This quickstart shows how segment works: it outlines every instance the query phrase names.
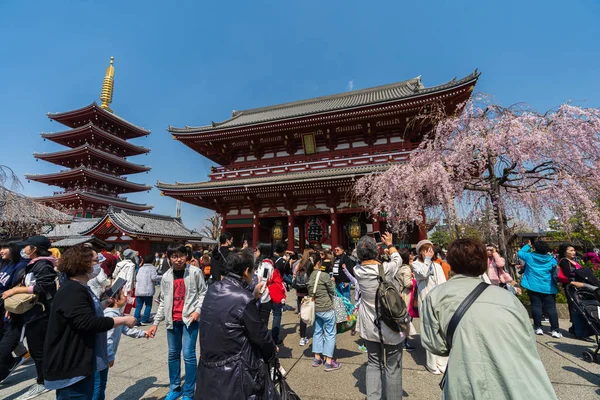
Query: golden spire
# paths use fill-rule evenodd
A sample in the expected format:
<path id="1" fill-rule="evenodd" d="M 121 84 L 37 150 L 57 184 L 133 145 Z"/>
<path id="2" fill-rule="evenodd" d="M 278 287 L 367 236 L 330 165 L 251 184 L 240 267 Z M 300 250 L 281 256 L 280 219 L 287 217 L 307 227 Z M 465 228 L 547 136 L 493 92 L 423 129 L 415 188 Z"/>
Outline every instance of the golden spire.
<path id="1" fill-rule="evenodd" d="M 114 57 L 111 56 L 110 61 L 110 65 L 107 67 L 105 76 L 100 97 L 101 103 L 100 107 L 112 113 L 113 112 L 109 106 L 112 101 L 112 98 L 114 86 L 114 66 L 113 68 Z"/>

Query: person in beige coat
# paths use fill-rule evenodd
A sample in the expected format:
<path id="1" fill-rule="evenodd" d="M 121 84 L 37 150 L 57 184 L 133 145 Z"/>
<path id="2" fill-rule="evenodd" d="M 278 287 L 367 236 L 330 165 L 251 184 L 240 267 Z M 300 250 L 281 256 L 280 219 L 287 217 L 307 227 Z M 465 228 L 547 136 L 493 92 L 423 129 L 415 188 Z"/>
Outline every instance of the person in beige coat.
<path id="1" fill-rule="evenodd" d="M 423 303 L 430 291 L 447 281 L 441 265 L 432 261 L 434 254 L 433 243 L 427 240 L 421 240 L 416 247 L 418 256 L 413 262 L 411 267 L 417 281 L 418 303 L 419 312 L 423 311 Z M 435 375 L 439 375 L 445 372 L 447 361 L 447 357 L 438 356 L 426 349 L 426 367 L 428 371 Z"/>

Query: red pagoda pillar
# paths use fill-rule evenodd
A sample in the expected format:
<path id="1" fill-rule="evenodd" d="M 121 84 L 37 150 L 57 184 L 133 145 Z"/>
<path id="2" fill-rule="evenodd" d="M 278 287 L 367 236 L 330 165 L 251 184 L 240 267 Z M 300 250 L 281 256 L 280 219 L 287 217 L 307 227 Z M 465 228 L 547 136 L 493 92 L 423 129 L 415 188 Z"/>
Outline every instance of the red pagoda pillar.
<path id="1" fill-rule="evenodd" d="M 290 251 L 294 251 L 295 244 L 294 233 L 294 214 L 290 213 L 288 216 L 288 230 L 287 234 L 288 240 L 288 250 Z"/>
<path id="2" fill-rule="evenodd" d="M 252 246 L 254 250 L 257 246 L 259 238 L 260 228 L 260 222 L 258 217 L 255 213 L 253 216 L 253 220 L 252 241 Z"/>
<path id="3" fill-rule="evenodd" d="M 221 213 L 221 234 L 224 234 L 226 231 L 226 213 Z"/>
<path id="4" fill-rule="evenodd" d="M 331 214 L 331 246 L 332 250 L 336 245 L 337 247 L 339 240 L 338 219 L 338 216 L 335 209 Z"/>
<path id="5" fill-rule="evenodd" d="M 300 252 L 304 252 L 306 239 L 305 236 L 305 225 L 304 220 L 301 219 L 301 223 L 299 226 L 299 250 Z"/>

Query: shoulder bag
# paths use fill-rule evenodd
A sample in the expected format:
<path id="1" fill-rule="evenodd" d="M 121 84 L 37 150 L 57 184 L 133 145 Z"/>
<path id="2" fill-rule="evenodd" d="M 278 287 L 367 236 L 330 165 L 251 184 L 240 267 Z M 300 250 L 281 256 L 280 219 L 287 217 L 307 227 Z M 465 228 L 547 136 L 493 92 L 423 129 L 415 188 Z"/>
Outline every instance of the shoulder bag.
<path id="1" fill-rule="evenodd" d="M 454 333 L 460 321 L 466 312 L 470 307 L 483 292 L 490 285 L 484 282 L 481 282 L 472 291 L 463 301 L 458 308 L 452 317 L 448 326 L 446 334 L 446 342 L 448 350 L 448 353 L 450 353 Z M 447 367 L 439 386 L 443 391 L 445 386 L 447 378 L 448 367 Z"/>
<path id="2" fill-rule="evenodd" d="M 318 271 L 313 288 L 312 292 L 312 296 L 305 296 L 302 301 L 301 308 L 301 319 L 308 325 L 313 325 L 315 318 L 315 303 L 314 299 L 321 272 L 323 271 Z"/>
<path id="3" fill-rule="evenodd" d="M 16 294 L 9 297 L 4 300 L 4 306 L 5 310 L 13 314 L 23 314 L 32 309 L 38 302 L 38 295 L 31 293 L 19 293 L 21 294 Z"/>

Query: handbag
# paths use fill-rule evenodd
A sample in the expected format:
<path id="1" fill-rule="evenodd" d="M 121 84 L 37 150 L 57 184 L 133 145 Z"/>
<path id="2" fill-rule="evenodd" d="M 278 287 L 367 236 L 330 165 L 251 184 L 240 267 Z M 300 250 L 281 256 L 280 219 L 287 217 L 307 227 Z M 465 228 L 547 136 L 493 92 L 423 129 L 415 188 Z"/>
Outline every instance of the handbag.
<path id="1" fill-rule="evenodd" d="M 9 297 L 4 300 L 4 306 L 5 310 L 13 314 L 23 314 L 32 309 L 37 304 L 38 296 L 39 295 L 27 293 L 22 293 L 20 294 L 16 294 Z"/>
<path id="2" fill-rule="evenodd" d="M 301 313 L 300 311 L 301 319 L 308 325 L 313 325 L 315 318 L 315 304 L 314 299 L 321 272 L 323 271 L 318 271 L 315 281 L 312 293 L 312 296 L 305 296 L 302 301 L 301 308 Z"/>
<path id="3" fill-rule="evenodd" d="M 336 294 L 333 298 L 333 303 L 336 320 L 336 324 L 342 323 L 347 321 L 346 307 L 341 297 L 336 293 Z"/>
<path id="4" fill-rule="evenodd" d="M 466 312 L 476 300 L 490 285 L 481 281 L 463 301 L 453 315 L 449 323 L 446 334 L 446 343 L 449 355 L 451 350 L 453 337 L 455 331 L 460 321 Z M 445 371 L 442 379 L 439 385 L 442 390 L 444 390 L 447 378 L 448 366 Z"/>
<path id="5" fill-rule="evenodd" d="M 274 365 L 274 375 L 273 380 L 275 388 L 279 395 L 281 400 L 300 400 L 300 398 L 291 388 L 287 382 L 279 367 L 280 367 L 279 361 L 280 360 L 276 359 Z"/>

